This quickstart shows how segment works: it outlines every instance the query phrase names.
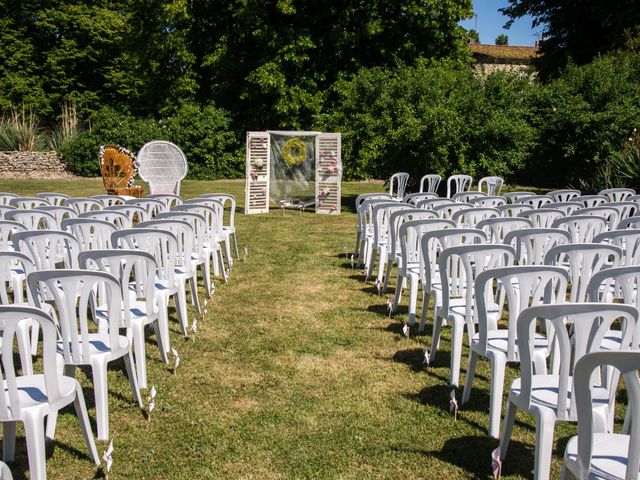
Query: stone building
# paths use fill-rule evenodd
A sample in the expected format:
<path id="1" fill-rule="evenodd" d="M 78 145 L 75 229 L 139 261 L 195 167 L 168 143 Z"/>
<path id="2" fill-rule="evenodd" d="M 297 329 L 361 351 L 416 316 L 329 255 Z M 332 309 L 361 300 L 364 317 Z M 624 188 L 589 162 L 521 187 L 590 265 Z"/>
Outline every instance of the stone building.
<path id="1" fill-rule="evenodd" d="M 538 47 L 501 45 L 479 44 L 470 43 L 469 46 L 473 59 L 473 68 L 478 74 L 485 75 L 497 70 L 502 70 L 517 73 L 527 74 L 530 70 L 532 61 L 538 53 Z"/>

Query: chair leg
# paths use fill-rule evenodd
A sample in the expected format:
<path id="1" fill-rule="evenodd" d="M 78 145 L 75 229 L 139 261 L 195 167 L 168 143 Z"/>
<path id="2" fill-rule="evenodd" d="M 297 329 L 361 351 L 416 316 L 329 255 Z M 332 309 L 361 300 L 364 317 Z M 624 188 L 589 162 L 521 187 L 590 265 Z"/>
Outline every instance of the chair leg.
<path id="1" fill-rule="evenodd" d="M 452 318 L 452 335 L 450 375 L 450 385 L 458 387 L 460 373 L 462 352 L 462 348 L 465 322 L 458 318 Z"/>
<path id="2" fill-rule="evenodd" d="M 204 286 L 206 292 L 209 297 L 210 297 L 212 293 L 211 286 L 211 282 L 210 271 L 208 265 L 208 261 L 204 261 L 200 266 L 201 273 L 203 278 Z"/>
<path id="3" fill-rule="evenodd" d="M 169 326 L 168 319 L 168 297 L 164 296 L 158 303 L 159 310 L 158 321 L 158 343 L 164 351 L 160 354 L 163 355 L 163 362 L 168 364 L 168 359 L 167 354 L 170 350 L 171 346 L 170 345 Z"/>
<path id="4" fill-rule="evenodd" d="M 74 406 L 80 425 L 84 439 L 89 451 L 89 453 L 95 465 L 100 465 L 100 460 L 91 428 L 84 398 L 80 385 L 78 384 L 76 388 L 76 395 L 74 401 Z"/>
<path id="5" fill-rule="evenodd" d="M 369 262 L 367 265 L 365 273 L 365 281 L 368 281 L 371 277 L 372 272 L 375 267 L 376 259 L 376 252 L 374 248 L 371 248 L 371 250 L 369 258 Z"/>
<path id="6" fill-rule="evenodd" d="M 355 245 L 353 254 L 355 259 L 357 256 L 358 258 L 359 253 L 359 249 L 361 238 L 361 231 L 359 230 L 357 230 L 356 235 Z"/>
<path id="7" fill-rule="evenodd" d="M 468 363 L 467 371 L 463 393 L 461 402 L 463 405 L 469 401 L 469 400 L 477 365 L 477 363 L 479 356 L 476 351 L 471 350 Z"/>
<path id="8" fill-rule="evenodd" d="M 540 409 L 535 412 L 536 418 L 536 441 L 534 467 L 534 480 L 544 480 L 550 478 L 551 460 L 553 446 L 555 423 L 555 419 L 550 410 L 544 409 Z"/>
<path id="9" fill-rule="evenodd" d="M 3 423 L 3 462 L 10 462 L 14 460 L 15 456 L 16 425 L 16 421 L 7 421 Z"/>
<path id="10" fill-rule="evenodd" d="M 137 375 L 140 388 L 147 388 L 147 373 L 146 366 L 145 343 L 144 325 L 140 322 L 137 322 L 132 324 L 132 346 L 135 358 L 135 363 L 137 371 Z"/>
<path id="11" fill-rule="evenodd" d="M 236 232 L 234 232 L 231 234 L 233 237 L 233 242 L 236 255 L 236 259 L 240 260 L 240 256 L 238 246 L 237 240 L 237 236 Z"/>
<path id="12" fill-rule="evenodd" d="M 138 380 L 136 372 L 134 368 L 135 365 L 132 353 L 130 349 L 128 353 L 124 358 L 125 365 L 129 381 L 132 391 L 133 396 L 140 408 L 143 408 L 143 404 L 141 396 L 140 391 Z"/>
<path id="13" fill-rule="evenodd" d="M 46 479 L 46 466 L 45 443 L 44 418 L 38 415 L 27 415 L 24 419 L 24 425 L 27 447 L 30 478 L 34 480 L 42 480 Z"/>
<path id="14" fill-rule="evenodd" d="M 32 349 L 31 346 L 31 341 L 29 333 L 29 326 L 28 321 L 24 320 L 17 325 L 16 335 L 19 348 L 19 353 L 23 375 L 33 375 L 33 370 L 31 354 Z"/>
<path id="15" fill-rule="evenodd" d="M 197 313 L 197 314 L 201 314 L 201 308 L 198 295 L 197 280 L 197 273 L 194 272 L 194 274 L 189 280 L 191 292 L 191 299 Z"/>
<path id="16" fill-rule="evenodd" d="M 382 289 L 382 293 L 386 293 L 389 284 L 389 280 L 390 278 L 393 265 L 393 259 L 388 259 L 386 263 L 386 270 L 384 276 L 384 280 Z"/>
<path id="17" fill-rule="evenodd" d="M 440 335 L 443 320 L 440 316 L 436 315 L 434 318 L 434 323 L 432 341 L 430 355 L 430 363 L 435 362 L 436 352 L 439 345 Z"/>
<path id="18" fill-rule="evenodd" d="M 164 335 L 161 334 L 160 320 L 158 319 L 151 323 L 153 329 L 155 334 L 156 340 L 160 353 L 162 362 L 166 364 L 168 363 L 168 357 L 167 353 L 169 350 L 163 343 L 164 339 Z"/>
<path id="19" fill-rule="evenodd" d="M 419 334 L 425 331 L 424 330 L 426 323 L 427 311 L 429 303 L 430 297 L 430 293 L 425 290 L 423 284 L 423 296 L 422 303 L 421 318 L 418 330 Z"/>
<path id="20" fill-rule="evenodd" d="M 219 259 L 221 270 L 221 272 L 224 283 L 228 283 L 228 278 L 227 273 L 225 268 L 223 254 L 221 249 L 219 249 L 218 252 Z"/>
<path id="21" fill-rule="evenodd" d="M 186 287 L 182 281 L 180 285 L 176 294 L 174 297 L 179 322 L 180 326 L 181 332 L 184 336 L 187 336 L 187 328 L 188 316 L 186 302 Z"/>
<path id="22" fill-rule="evenodd" d="M 95 410 L 97 430 L 97 438 L 100 440 L 109 440 L 109 426 L 108 403 L 107 369 L 106 364 L 99 363 L 101 364 L 92 365 L 92 374 L 94 387 Z"/>
<path id="23" fill-rule="evenodd" d="M 512 430 L 515 420 L 518 408 L 512 401 L 508 400 L 505 416 L 502 433 L 500 438 L 500 442 L 499 446 L 500 450 L 500 459 L 505 459 L 511 437 Z"/>
<path id="24" fill-rule="evenodd" d="M 417 300 L 419 284 L 419 280 L 417 276 L 412 275 L 410 278 L 409 295 L 408 318 L 408 322 L 411 327 L 413 327 L 415 323 L 416 312 Z"/>
<path id="25" fill-rule="evenodd" d="M 489 422 L 489 437 L 498 438 L 500 424 L 504 385 L 504 380 L 506 365 L 506 357 L 502 355 L 489 352 L 489 359 L 491 363 L 490 407 Z"/>
<path id="26" fill-rule="evenodd" d="M 397 282 L 395 290 L 394 299 L 392 307 L 392 312 L 395 313 L 400 302 L 402 293 L 402 289 L 403 281 L 404 277 L 398 275 Z"/>

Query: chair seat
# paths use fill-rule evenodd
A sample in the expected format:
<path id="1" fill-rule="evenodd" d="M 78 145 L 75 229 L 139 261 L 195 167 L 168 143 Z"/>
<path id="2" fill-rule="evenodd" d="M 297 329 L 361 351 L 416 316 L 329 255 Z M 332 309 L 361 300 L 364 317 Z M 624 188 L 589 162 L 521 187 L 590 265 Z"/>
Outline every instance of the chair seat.
<path id="1" fill-rule="evenodd" d="M 109 335 L 101 333 L 90 333 L 88 337 L 90 347 L 88 352 L 91 356 L 104 354 L 108 355 L 112 353 L 116 353 L 116 357 L 119 352 L 126 352 L 129 348 L 129 341 L 127 337 L 122 335 L 118 336 L 119 345 L 111 351 L 108 346 L 109 342 Z M 57 346 L 57 351 L 62 356 L 63 350 L 62 342 L 58 341 Z M 80 343 L 82 350 L 82 340 Z"/>
<path id="2" fill-rule="evenodd" d="M 489 350 L 502 352 L 506 354 L 508 350 L 508 342 L 509 332 L 505 329 L 500 329 L 496 330 L 492 330 L 488 331 L 487 340 L 487 346 Z M 541 349 L 546 350 L 548 347 L 548 341 L 546 337 L 540 334 L 536 334 L 534 345 L 534 349 Z M 476 346 L 479 342 L 479 333 L 476 333 L 473 337 L 472 342 L 472 346 Z M 517 337 L 515 343 L 517 349 L 518 342 Z"/>
<path id="3" fill-rule="evenodd" d="M 613 351 L 620 351 L 620 346 L 622 342 L 622 330 L 609 330 L 603 339 L 600 347 L 602 350 Z"/>
<path id="4" fill-rule="evenodd" d="M 532 375 L 531 402 L 531 407 L 536 407 L 547 408 L 556 411 L 557 407 L 560 403 L 558 398 L 559 390 L 559 379 L 557 375 Z M 608 404 L 608 392 L 604 387 L 593 386 L 592 392 L 594 407 L 596 407 Z M 513 400 L 520 398 L 521 386 L 521 378 L 517 378 L 511 383 L 510 396 Z M 569 408 L 573 382 L 570 378 L 568 385 L 567 397 L 564 401 L 565 408 Z"/>
<path id="5" fill-rule="evenodd" d="M 605 433 L 595 433 L 593 437 L 593 450 L 591 469 L 588 479 L 593 480 L 599 479 L 604 480 L 624 480 L 625 476 L 630 437 L 628 435 Z M 565 452 L 565 462 L 568 468 L 573 472 L 579 472 L 577 456 L 577 436 L 573 436 L 568 443 Z"/>
<path id="6" fill-rule="evenodd" d="M 447 313 L 446 317 L 458 317 L 464 319 L 466 312 L 466 306 L 467 306 L 465 298 L 454 298 L 449 300 L 449 310 Z M 492 302 L 487 304 L 488 308 L 487 313 L 489 321 L 493 322 L 497 322 L 501 315 L 501 310 L 499 306 Z M 474 311 L 475 306 L 472 306 L 471 311 Z"/>
<path id="7" fill-rule="evenodd" d="M 16 381 L 21 409 L 42 407 L 46 411 L 49 409 L 48 398 L 46 394 L 45 379 L 43 373 L 34 375 L 20 376 L 16 377 Z M 60 393 L 63 398 L 71 397 L 75 395 L 77 381 L 74 378 L 61 375 L 58 378 Z M 5 402 L 9 402 L 8 395 L 8 390 L 6 385 L 6 381 L 3 382 Z"/>

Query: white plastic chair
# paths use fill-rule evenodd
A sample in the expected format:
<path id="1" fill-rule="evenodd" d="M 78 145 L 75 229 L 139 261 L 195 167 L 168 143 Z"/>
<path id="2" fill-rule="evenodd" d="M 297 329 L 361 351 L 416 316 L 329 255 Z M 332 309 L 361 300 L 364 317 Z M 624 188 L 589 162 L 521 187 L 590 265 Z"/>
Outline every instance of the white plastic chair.
<path id="1" fill-rule="evenodd" d="M 52 206 L 64 206 L 65 201 L 71 197 L 65 194 L 53 192 L 43 192 L 35 194 L 35 197 L 40 198 L 47 199 Z"/>
<path id="2" fill-rule="evenodd" d="M 73 209 L 69 207 L 61 206 L 44 206 L 39 208 L 36 210 L 46 212 L 54 216 L 56 225 L 55 229 L 60 230 L 62 229 L 62 221 L 66 219 L 77 218 L 78 216 L 77 212 Z"/>
<path id="3" fill-rule="evenodd" d="M 561 212 L 566 216 L 572 215 L 576 211 L 584 207 L 581 203 L 573 201 L 567 201 L 565 202 L 555 202 L 549 203 L 544 206 L 545 209 L 550 209 L 557 210 Z"/>
<path id="4" fill-rule="evenodd" d="M 366 232 L 367 223 L 366 220 L 367 214 L 370 214 L 371 208 L 370 206 L 372 202 L 382 201 L 391 201 L 391 196 L 385 193 L 369 193 L 356 196 L 355 205 L 357 218 L 356 235 L 356 239 L 353 256 L 358 259 L 359 264 L 360 262 L 360 252 L 364 244 L 364 240 L 367 234 L 368 233 L 372 234 L 372 232 Z M 364 202 L 368 200 L 373 201 L 366 204 Z"/>
<path id="5" fill-rule="evenodd" d="M 217 193 L 213 194 L 208 194 L 202 195 L 202 198 L 217 200 L 222 204 L 224 210 L 226 210 L 228 205 L 229 214 L 227 223 L 223 221 L 223 231 L 225 239 L 225 244 L 227 247 L 227 254 L 228 258 L 231 258 L 231 241 L 233 241 L 233 246 L 236 255 L 236 259 L 240 259 L 239 249 L 238 249 L 236 229 L 235 224 L 236 200 L 235 196 L 228 194 Z"/>
<path id="6" fill-rule="evenodd" d="M 9 205 L 0 205 L 0 219 L 4 219 L 4 215 L 8 212 L 12 211 L 17 210 L 17 208 Z"/>
<path id="7" fill-rule="evenodd" d="M 570 243 L 571 237 L 567 231 L 560 229 L 539 229 L 534 228 L 530 229 L 523 229 L 513 230 L 505 234 L 504 243 L 515 247 L 516 251 L 517 261 L 518 265 L 544 265 L 544 254 L 551 248 L 559 244 Z"/>
<path id="8" fill-rule="evenodd" d="M 500 195 L 500 192 L 504 183 L 504 178 L 497 176 L 488 176 L 481 178 L 478 182 L 478 191 L 482 191 L 486 188 L 486 192 L 488 196 L 496 196 Z"/>
<path id="9" fill-rule="evenodd" d="M 148 198 L 139 198 L 127 199 L 125 202 L 125 206 L 134 205 L 142 207 L 146 209 L 148 213 L 147 218 L 152 219 L 159 213 L 164 211 L 168 211 L 166 208 L 166 203 L 160 200 L 153 199 L 146 197 Z"/>
<path id="10" fill-rule="evenodd" d="M 437 194 L 438 187 L 441 182 L 442 178 L 440 175 L 434 174 L 427 174 L 422 177 L 420 181 L 419 192 L 424 192 Z M 425 182 L 426 184 L 426 191 L 425 188 Z"/>
<path id="11" fill-rule="evenodd" d="M 508 203 L 510 204 L 496 206 L 495 208 L 500 212 L 502 217 L 518 217 L 519 214 L 523 212 L 532 210 L 535 208 L 530 205 L 522 204 L 518 204 Z"/>
<path id="12" fill-rule="evenodd" d="M 414 193 L 408 194 L 403 197 L 402 202 L 414 205 L 424 200 L 438 198 L 437 194 L 433 193 L 427 193 L 423 192 L 421 193 Z"/>
<path id="13" fill-rule="evenodd" d="M 415 324 L 416 308 L 419 283 L 423 282 L 423 289 L 425 296 L 430 284 L 424 284 L 425 275 L 423 272 L 425 265 L 421 256 L 420 242 L 423 235 L 427 232 L 455 227 L 452 221 L 437 219 L 421 219 L 404 222 L 399 228 L 398 239 L 401 260 L 398 264 L 397 280 L 393 307 L 393 311 L 396 311 L 400 301 L 404 283 L 408 280 L 409 288 L 408 322 L 411 327 Z M 424 329 L 422 324 L 420 330 Z"/>
<path id="14" fill-rule="evenodd" d="M 33 231 L 17 232 L 13 234 L 14 247 L 19 251 L 28 255 L 33 261 L 37 270 L 53 270 L 57 268 L 77 268 L 77 259 L 79 251 L 79 245 L 75 237 L 68 232 L 55 230 L 39 231 Z"/>
<path id="15" fill-rule="evenodd" d="M 19 196 L 15 194 L 6 192 L 1 192 L 0 195 L 0 205 L 5 206 L 6 206 L 10 205 L 10 201 L 13 199 L 19 198 Z"/>
<path id="16" fill-rule="evenodd" d="M 534 228 L 551 228 L 554 221 L 565 216 L 562 211 L 546 208 L 537 208 L 535 209 L 529 210 L 519 213 L 518 216 L 523 218 L 527 218 L 531 220 Z"/>
<path id="17" fill-rule="evenodd" d="M 374 205 L 372 209 L 373 225 L 373 235 L 370 245 L 366 247 L 369 254 L 369 262 L 365 267 L 365 281 L 371 277 L 376 261 L 376 256 L 379 258 L 376 282 L 382 282 L 382 278 L 385 271 L 388 254 L 388 248 L 391 242 L 389 241 L 390 229 L 390 219 L 393 212 L 413 210 L 413 207 L 407 204 L 393 202 Z"/>
<path id="18" fill-rule="evenodd" d="M 57 336 L 56 327 L 52 319 L 42 311 L 33 307 L 17 306 L 0 306 L 0 320 L 4 325 L 2 336 L 2 375 L 3 393 L 0 397 L 0 415 L 3 425 L 3 461 L 13 461 L 15 453 L 16 422 L 23 422 L 27 447 L 30 478 L 34 480 L 46 480 L 45 418 L 73 402 L 90 458 L 96 465 L 100 465 L 100 461 L 91 429 L 82 389 L 75 378 L 58 374 L 56 370 L 56 356 Z M 27 319 L 38 324 L 43 334 L 42 350 L 43 364 L 43 374 L 17 375 L 13 359 L 13 338 L 20 324 Z M 5 478 L 6 469 L 3 465 L 1 478 Z"/>
<path id="19" fill-rule="evenodd" d="M 427 199 L 416 202 L 416 207 L 431 210 L 438 206 L 454 204 L 455 202 L 454 200 L 447 198 L 436 198 L 432 199 Z"/>
<path id="20" fill-rule="evenodd" d="M 113 225 L 117 229 L 128 229 L 132 227 L 132 221 L 131 216 L 128 215 L 126 211 L 109 209 L 112 207 L 105 207 L 105 209 L 101 211 L 93 211 L 84 213 L 79 215 L 78 218 L 98 220 L 105 221 Z M 128 207 L 127 211 L 129 211 Z"/>
<path id="21" fill-rule="evenodd" d="M 621 214 L 623 210 L 615 207 L 610 207 L 609 204 L 601 204 L 600 206 L 585 208 L 578 210 L 573 214 L 576 216 L 593 216 L 602 218 L 606 220 L 606 229 L 615 229 L 619 225 L 621 218 Z"/>
<path id="22" fill-rule="evenodd" d="M 494 208 L 484 207 L 472 207 L 458 211 L 453 214 L 451 219 L 461 228 L 478 228 L 477 225 L 481 221 L 492 218 L 497 218 L 500 216 L 500 212 Z"/>
<path id="23" fill-rule="evenodd" d="M 619 229 L 639 229 L 640 227 L 640 216 L 634 216 L 623 219 L 620 222 L 616 228 Z"/>
<path id="24" fill-rule="evenodd" d="M 97 270 L 109 273 L 119 279 L 123 302 L 122 308 L 123 314 L 123 322 L 121 327 L 130 326 L 132 334 L 132 343 L 138 380 L 140 388 L 147 389 L 147 374 L 145 348 L 145 327 L 151 325 L 154 330 L 159 351 L 163 362 L 168 364 L 168 358 L 166 353 L 169 349 L 163 345 L 159 317 L 159 309 L 156 301 L 155 290 L 155 277 L 157 265 L 153 256 L 149 253 L 136 250 L 114 249 L 110 250 L 97 250 L 81 252 L 79 256 L 79 262 L 82 269 Z M 108 309 L 105 304 L 95 305 L 96 322 L 108 322 L 107 315 Z"/>
<path id="25" fill-rule="evenodd" d="M 525 191 L 510 191 L 512 192 L 507 192 L 503 195 L 507 200 L 509 202 L 513 204 L 517 203 L 518 201 L 519 200 L 525 197 L 530 196 L 534 196 L 538 195 L 533 192 Z"/>
<path id="26" fill-rule="evenodd" d="M 204 205 L 212 208 L 215 213 L 213 216 L 209 216 L 210 220 L 213 220 L 212 229 L 209 234 L 212 240 L 220 245 L 224 250 L 229 270 L 231 270 L 233 265 L 233 260 L 231 254 L 231 244 L 230 235 L 224 230 L 224 205 L 228 199 L 226 198 L 200 197 L 185 200 L 182 206 L 195 205 Z"/>
<path id="27" fill-rule="evenodd" d="M 494 438 L 498 437 L 503 398 L 504 380 L 507 362 L 515 362 L 522 361 L 518 347 L 521 341 L 518 335 L 516 323 L 521 312 L 528 307 L 545 303 L 564 303 L 568 277 L 566 272 L 560 267 L 548 266 L 509 266 L 488 270 L 478 275 L 475 284 L 475 299 L 477 307 L 478 333 L 472 336 L 468 369 L 462 399 L 463 404 L 469 400 L 478 358 L 486 357 L 491 363 L 491 378 L 488 435 Z M 493 301 L 496 295 L 494 282 L 506 291 L 509 315 L 507 328 L 500 328 L 497 323 L 499 316 L 491 315 L 495 308 Z M 549 352 L 550 339 L 536 333 L 535 346 L 536 351 L 534 360 L 537 372 L 545 371 L 545 359 Z"/>
<path id="28" fill-rule="evenodd" d="M 592 242 L 596 236 L 606 229 L 606 220 L 600 217 L 585 215 L 573 215 L 566 217 L 560 218 L 554 221 L 552 227 L 568 231 L 571 237 L 571 242 L 576 243 L 585 243 Z"/>
<path id="29" fill-rule="evenodd" d="M 87 218 L 77 218 L 75 219 L 67 219 L 62 222 L 62 228 L 72 234 L 78 242 L 80 251 L 95 250 L 102 250 L 112 248 L 111 241 L 111 235 L 116 229 L 113 224 L 103 220 L 98 220 Z"/>
<path id="30" fill-rule="evenodd" d="M 625 230 L 615 230 L 602 233 L 593 238 L 594 243 L 604 243 L 618 246 L 622 249 L 623 254 L 619 264 L 623 266 L 628 265 L 635 265 L 640 264 L 640 229 L 627 229 Z"/>
<path id="31" fill-rule="evenodd" d="M 457 202 L 462 203 L 471 203 L 473 200 L 486 197 L 488 195 L 484 192 L 474 191 L 464 191 L 460 192 L 457 192 L 451 196 L 451 199 Z"/>
<path id="32" fill-rule="evenodd" d="M 103 212 L 108 212 L 113 211 L 123 213 L 128 216 L 131 226 L 141 222 L 151 220 L 152 218 L 151 214 L 148 209 L 142 206 L 138 205 L 117 205 L 113 206 L 104 208 Z"/>
<path id="33" fill-rule="evenodd" d="M 451 198 L 455 193 L 464 192 L 469 190 L 473 180 L 472 176 L 459 174 L 448 177 L 447 182 L 447 198 Z"/>
<path id="34" fill-rule="evenodd" d="M 608 198 L 609 202 L 622 202 L 626 200 L 630 197 L 636 194 L 635 190 L 628 188 L 612 188 L 600 191 L 598 195 L 604 196 Z"/>
<path id="35" fill-rule="evenodd" d="M 14 233 L 27 231 L 27 228 L 22 224 L 18 222 L 6 220 L 0 220 L 0 251 L 14 251 L 15 249 L 12 239 Z"/>
<path id="36" fill-rule="evenodd" d="M 547 204 L 552 203 L 554 199 L 547 195 L 528 195 L 519 198 L 513 202 L 515 203 L 529 205 L 536 209 L 540 209 Z"/>
<path id="37" fill-rule="evenodd" d="M 472 206 L 493 208 L 507 204 L 507 200 L 501 196 L 488 196 L 484 197 L 478 197 L 470 200 L 469 202 Z"/>
<path id="38" fill-rule="evenodd" d="M 585 208 L 589 208 L 597 206 L 601 204 L 609 201 L 608 197 L 601 195 L 582 195 L 572 199 L 572 201 L 578 202 L 582 204 Z"/>
<path id="39" fill-rule="evenodd" d="M 108 363 L 123 357 L 134 398 L 141 408 L 142 403 L 132 355 L 130 325 L 124 323 L 122 307 L 123 301 L 119 281 L 111 275 L 103 272 L 83 270 L 36 271 L 27 277 L 29 289 L 37 307 L 43 304 L 41 284 L 52 297 L 56 310 L 60 337 L 58 354 L 64 362 L 66 375 L 73 376 L 77 366 L 86 365 L 91 367 L 94 389 L 96 412 L 97 436 L 99 440 L 107 440 L 109 436 L 107 369 Z M 105 305 L 104 321 L 100 322 L 100 330 L 96 333 L 90 333 L 88 312 L 93 310 L 92 305 L 100 305 L 102 300 Z M 52 412 L 47 427 L 47 433 L 52 435 L 55 430 L 56 412 Z M 126 335 L 120 335 L 120 329 L 123 324 L 126 329 Z M 106 298 L 100 299 L 102 291 Z"/>
<path id="40" fill-rule="evenodd" d="M 618 352 L 595 352 L 584 355 L 576 364 L 574 374 L 575 401 L 578 427 L 578 435 L 571 438 L 567 444 L 565 451 L 563 468 L 561 476 L 563 480 L 569 480 L 569 472 L 576 478 L 584 479 L 601 478 L 623 480 L 638 480 L 640 466 L 640 422 L 632 422 L 630 434 L 608 433 L 594 427 L 593 405 L 597 397 L 592 380 L 594 371 L 603 367 L 614 368 L 623 376 L 629 401 L 628 412 L 636 418 L 640 418 L 640 383 L 637 372 L 640 367 L 640 351 L 620 351 Z"/>
<path id="41" fill-rule="evenodd" d="M 405 172 L 394 173 L 390 178 L 389 183 L 389 195 L 393 198 L 397 200 L 401 200 L 404 196 L 406 187 L 409 179 L 409 174 Z"/>
<path id="42" fill-rule="evenodd" d="M 181 196 L 173 194 L 155 194 L 153 195 L 148 195 L 146 198 L 162 202 L 164 205 L 164 211 L 166 212 L 170 210 L 174 207 L 183 203 L 183 200 Z"/>
<path id="43" fill-rule="evenodd" d="M 629 350 L 638 319 L 638 309 L 629 305 L 588 303 L 567 303 L 559 305 L 544 305 L 528 308 L 521 313 L 517 323 L 518 344 L 519 348 L 521 377 L 513 381 L 509 394 L 509 399 L 500 441 L 500 459 L 505 458 L 517 410 L 521 409 L 533 415 L 536 420 L 536 437 L 534 471 L 534 480 L 549 479 L 555 425 L 556 421 L 577 421 L 572 372 L 577 361 L 586 354 L 599 350 L 604 337 L 614 322 L 621 320 L 624 332 L 620 350 Z M 554 354 L 559 364 L 559 375 L 533 372 L 534 340 L 530 335 L 539 319 L 545 322 L 549 336 L 553 335 L 557 347 Z M 593 408 L 596 413 L 596 424 L 604 429 L 608 422 L 611 384 L 593 388 Z"/>
<path id="44" fill-rule="evenodd" d="M 567 268 L 571 286 L 569 296 L 569 302 L 585 302 L 587 298 L 587 285 L 592 276 L 606 267 L 619 265 L 622 254 L 622 249 L 616 246 L 599 243 L 583 243 L 581 244 L 566 244 L 554 246 L 546 252 L 544 260 L 545 265 L 554 265 Z"/>
<path id="45" fill-rule="evenodd" d="M 139 173 L 140 177 L 149 184 L 150 194 L 169 194 L 180 195 L 180 184 L 187 174 L 188 170 L 187 160 L 181 149 L 176 145 L 167 141 L 153 141 L 144 145 L 138 153 Z"/>
<path id="46" fill-rule="evenodd" d="M 574 189 L 560 189 L 558 190 L 554 190 L 547 193 L 547 195 L 551 196 L 554 202 L 568 202 L 575 198 L 581 196 L 581 191 Z"/>
<path id="47" fill-rule="evenodd" d="M 99 194 L 101 195 L 94 195 L 89 198 L 97 200 L 101 203 L 103 208 L 104 208 L 116 205 L 123 205 L 128 198 L 127 196 L 115 195 Z"/>
<path id="48" fill-rule="evenodd" d="M 450 385 L 458 386 L 459 380 L 464 331 L 466 326 L 469 343 L 474 336 L 478 312 L 475 304 L 474 285 L 478 276 L 482 272 L 500 267 L 513 265 L 515 257 L 515 251 L 512 247 L 505 245 L 463 245 L 446 248 L 441 252 L 439 260 L 439 269 L 443 293 L 443 300 L 442 307 L 437 312 L 431 348 L 434 356 L 439 344 L 440 332 L 444 319 L 452 325 L 450 372 Z M 483 312 L 493 324 L 496 324 L 501 315 L 501 307 L 488 295 L 483 306 L 487 309 Z"/>
<path id="49" fill-rule="evenodd" d="M 21 223 L 30 231 L 37 230 L 53 230 L 57 229 L 57 221 L 55 216 L 51 213 L 36 209 L 16 209 L 5 213 L 4 217 L 6 220 L 15 221 Z"/>
<path id="50" fill-rule="evenodd" d="M 434 206 L 432 210 L 436 212 L 441 218 L 446 219 L 452 219 L 453 215 L 457 212 L 469 209 L 470 208 L 469 204 L 463 203 L 459 203 L 456 202 L 452 203 Z"/>

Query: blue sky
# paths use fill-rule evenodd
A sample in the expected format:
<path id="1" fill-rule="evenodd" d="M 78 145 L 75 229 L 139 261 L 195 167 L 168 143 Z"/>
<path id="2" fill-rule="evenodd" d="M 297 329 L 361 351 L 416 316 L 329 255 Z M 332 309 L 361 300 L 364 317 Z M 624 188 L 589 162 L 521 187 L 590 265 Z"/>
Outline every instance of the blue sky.
<path id="1" fill-rule="evenodd" d="M 490 44 L 494 44 L 497 36 L 502 33 L 504 33 L 509 36 L 509 45 L 534 46 L 536 38 L 535 33 L 541 31 L 541 27 L 532 28 L 532 17 L 526 17 L 516 20 L 509 30 L 502 28 L 508 19 L 497 10 L 508 5 L 508 0 L 473 0 L 474 11 L 477 15 L 477 27 L 480 37 L 481 43 Z M 475 28 L 476 18 L 461 21 L 462 26 L 468 29 Z"/>

